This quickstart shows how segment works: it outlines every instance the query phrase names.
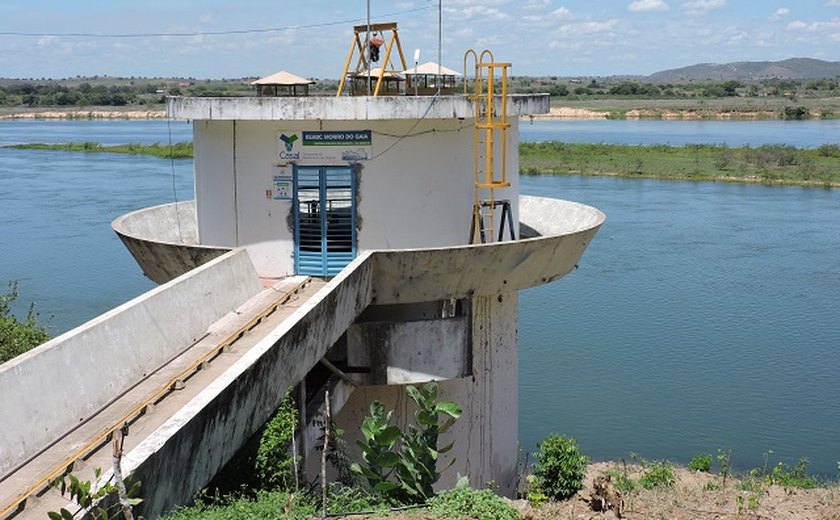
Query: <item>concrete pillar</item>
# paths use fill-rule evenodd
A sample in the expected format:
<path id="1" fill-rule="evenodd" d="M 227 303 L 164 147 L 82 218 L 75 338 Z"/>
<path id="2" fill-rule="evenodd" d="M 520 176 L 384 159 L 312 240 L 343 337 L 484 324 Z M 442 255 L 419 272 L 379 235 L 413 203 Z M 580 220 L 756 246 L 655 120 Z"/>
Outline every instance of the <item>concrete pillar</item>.
<path id="1" fill-rule="evenodd" d="M 477 297 L 473 299 L 471 309 L 472 331 L 472 376 L 439 382 L 440 399 L 456 401 L 463 409 L 463 416 L 440 440 L 440 446 L 455 441 L 454 449 L 442 457 L 438 468 L 444 468 L 454 456 L 456 462 L 441 477 L 437 488 L 444 489 L 454 486 L 458 474 L 469 476 L 471 485 L 479 489 L 490 483 L 501 495 L 512 496 L 516 489 L 518 448 L 517 444 L 518 424 L 517 387 L 518 383 L 517 334 L 518 312 L 516 291 L 489 297 Z M 355 459 L 361 460 L 355 441 L 362 438 L 358 427 L 368 413 L 370 402 L 380 400 L 390 409 L 394 410 L 394 422 L 404 430 L 407 424 L 413 422 L 414 406 L 401 385 L 359 387 L 354 393 L 336 419 L 339 426 L 345 430 L 345 439 Z"/>

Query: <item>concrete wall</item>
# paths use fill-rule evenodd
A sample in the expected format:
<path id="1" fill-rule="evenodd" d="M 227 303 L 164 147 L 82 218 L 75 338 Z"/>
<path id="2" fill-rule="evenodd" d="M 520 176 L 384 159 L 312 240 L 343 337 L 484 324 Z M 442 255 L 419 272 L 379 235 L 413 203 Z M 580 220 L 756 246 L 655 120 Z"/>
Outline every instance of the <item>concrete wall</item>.
<path id="1" fill-rule="evenodd" d="M 5 474 L 138 381 L 142 376 L 154 370 L 203 335 L 208 326 L 261 290 L 260 282 L 246 252 L 238 249 L 198 268 L 186 275 L 140 296 L 0 366 L 0 477 Z"/>
<path id="2" fill-rule="evenodd" d="M 439 468 L 446 467 L 453 458 L 454 465 L 443 474 L 438 484 L 439 489 L 453 487 L 457 474 L 469 476 L 472 486 L 479 488 L 492 482 L 496 490 L 503 495 L 512 496 L 515 490 L 517 464 L 518 414 L 517 401 L 518 375 L 517 344 L 517 292 L 507 292 L 490 297 L 474 298 L 472 308 L 472 376 L 439 382 L 439 399 L 455 401 L 463 408 L 463 415 L 439 441 L 440 446 L 455 442 L 452 451 L 442 456 Z M 369 404 L 376 399 L 395 411 L 393 422 L 405 430 L 407 424 L 414 422 L 415 406 L 405 393 L 404 385 L 358 387 L 336 418 L 337 425 L 345 430 L 345 438 L 356 459 L 361 459 L 354 441 L 362 439 L 358 426 L 369 412 Z M 434 346 L 430 345 L 427 350 L 430 355 L 435 355 Z"/>
<path id="3" fill-rule="evenodd" d="M 373 130 L 373 159 L 362 162 L 357 179 L 357 248 L 361 252 L 379 249 L 424 248 L 464 244 L 468 241 L 473 200 L 473 128 L 470 120 L 450 119 L 431 120 L 345 121 L 196 121 L 194 126 L 198 233 L 201 244 L 219 246 L 246 246 L 260 275 L 267 277 L 285 276 L 294 273 L 292 202 L 267 198 L 266 191 L 271 189 L 278 151 L 277 138 L 280 133 L 307 130 Z M 511 188 L 496 190 L 496 197 L 511 199 L 514 222 L 518 219 L 518 121 L 514 120 L 508 135 L 507 167 Z"/>
<path id="4" fill-rule="evenodd" d="M 464 317 L 401 322 L 396 321 L 356 323 L 347 331 L 348 364 L 352 367 L 370 367 L 371 371 L 364 380 L 366 385 L 380 385 L 406 384 L 463 377 L 471 373 L 470 358 L 471 333 L 467 330 L 470 320 Z"/>
<path id="5" fill-rule="evenodd" d="M 236 175 L 234 159 L 234 133 L 235 123 L 231 121 L 224 122 L 194 121 L 193 126 L 194 156 L 196 207 L 199 244 L 232 247 L 238 246 L 236 223 L 236 195 L 235 183 Z"/>
<path id="6" fill-rule="evenodd" d="M 142 209 L 124 215 L 112 221 L 112 227 L 132 255 L 138 263 L 146 276 L 158 284 L 163 284 L 227 252 L 229 248 L 198 245 L 196 217 L 194 201 L 186 201 Z"/>
<path id="7" fill-rule="evenodd" d="M 404 120 L 459 118 L 466 119 L 474 116 L 474 108 L 472 102 L 462 95 L 424 96 L 334 97 L 330 96 L 294 97 L 255 97 L 217 98 L 171 97 L 167 99 L 167 115 L 174 119 L 227 121 L 238 120 L 288 121 L 353 120 L 360 121 L 406 119 Z M 507 112 L 510 117 L 548 113 L 550 108 L 550 94 L 513 94 L 508 96 Z M 494 106 L 497 113 L 501 108 L 500 98 L 496 97 Z"/>

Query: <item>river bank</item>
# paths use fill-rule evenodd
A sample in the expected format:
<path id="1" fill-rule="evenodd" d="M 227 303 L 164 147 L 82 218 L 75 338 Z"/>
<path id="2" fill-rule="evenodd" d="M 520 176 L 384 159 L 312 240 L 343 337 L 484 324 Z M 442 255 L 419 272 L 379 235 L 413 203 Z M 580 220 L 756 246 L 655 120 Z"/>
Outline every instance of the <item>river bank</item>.
<path id="1" fill-rule="evenodd" d="M 806 99 L 797 102 L 786 99 L 735 98 L 731 99 L 687 100 L 678 101 L 664 99 L 642 100 L 608 99 L 580 101 L 569 99 L 553 99 L 549 113 L 524 116 L 523 120 L 535 121 L 544 120 L 595 120 L 618 119 L 638 120 L 651 119 L 696 121 L 701 120 L 745 120 L 818 119 L 840 119 L 840 98 Z M 47 107 L 0 107 L 0 120 L 30 120 L 37 119 L 50 120 L 73 119 L 124 119 L 128 120 L 161 119 L 166 117 L 164 105 L 131 105 L 122 107 L 98 106 L 71 108 L 57 106 Z"/>
<path id="2" fill-rule="evenodd" d="M 840 146 L 827 144 L 814 149 L 802 149 L 786 145 L 772 145 L 731 147 L 724 145 L 692 145 L 680 146 L 658 145 L 641 146 L 633 145 L 568 143 L 550 141 L 537 143 L 524 142 L 520 144 L 520 170 L 525 174 L 612 176 L 631 178 L 746 183 L 822 187 L 840 187 Z"/>
<path id="3" fill-rule="evenodd" d="M 119 108 L 109 107 L 101 107 L 65 109 L 58 107 L 46 107 L 41 109 L 21 108 L 8 108 L 0 109 L 0 120 L 76 120 L 81 119 L 114 120 L 138 120 L 161 119 L 165 118 L 165 110 L 162 108 L 134 107 Z"/>
<path id="4" fill-rule="evenodd" d="M 758 470 L 755 474 L 739 476 L 695 470 L 660 461 L 643 464 L 626 464 L 622 462 L 599 462 L 588 465 L 583 489 L 567 500 L 554 502 L 530 503 L 524 499 L 504 500 L 516 509 L 520 520 L 561 520 L 630 518 L 635 519 L 666 518 L 670 520 L 695 520 L 701 518 L 721 520 L 767 519 L 780 520 L 819 520 L 835 518 L 840 504 L 840 488 L 836 482 L 821 483 L 805 480 L 795 483 L 779 478 L 779 466 Z M 256 517 L 283 520 L 305 516 L 320 502 L 316 499 L 308 501 L 297 492 L 292 494 L 280 490 L 258 492 L 255 497 L 245 496 L 205 501 L 203 505 L 177 510 L 165 518 L 169 520 L 236 520 Z M 381 510 L 371 514 L 369 505 L 366 513 L 349 513 L 360 520 L 441 520 L 455 517 L 451 515 L 438 516 L 425 507 L 413 508 L 410 512 Z M 604 476 L 609 476 L 609 490 L 620 489 L 621 517 L 611 510 L 593 511 L 592 500 L 596 478 L 601 482 Z M 511 518 L 510 514 L 503 514 L 499 506 L 486 501 L 482 510 L 485 518 Z M 368 506 L 360 502 L 349 509 Z M 466 509 L 467 500 L 459 505 Z"/>
<path id="5" fill-rule="evenodd" d="M 762 120 L 787 119 L 784 110 L 694 109 L 696 108 L 677 109 L 669 108 L 665 109 L 647 108 L 639 108 L 627 110 L 602 110 L 557 106 L 551 108 L 548 114 L 538 114 L 524 118 L 531 120 L 592 120 L 627 119 L 697 120 Z M 809 113 L 808 118 L 817 119 L 823 119 L 823 113 Z"/>
<path id="6" fill-rule="evenodd" d="M 641 146 L 633 145 L 548 142 L 524 142 L 520 144 L 520 171 L 525 174 L 609 176 L 644 179 L 704 181 L 739 183 L 752 183 L 829 188 L 840 187 L 840 146 L 827 144 L 814 149 L 802 149 L 784 145 L 774 145 L 730 147 L 725 145 L 693 145 L 679 146 L 659 145 Z M 93 142 L 52 143 L 25 143 L 4 146 L 11 149 L 98 153 L 111 153 L 183 159 L 192 158 L 193 148 L 191 142 L 179 142 L 171 145 L 151 144 L 104 145 Z"/>

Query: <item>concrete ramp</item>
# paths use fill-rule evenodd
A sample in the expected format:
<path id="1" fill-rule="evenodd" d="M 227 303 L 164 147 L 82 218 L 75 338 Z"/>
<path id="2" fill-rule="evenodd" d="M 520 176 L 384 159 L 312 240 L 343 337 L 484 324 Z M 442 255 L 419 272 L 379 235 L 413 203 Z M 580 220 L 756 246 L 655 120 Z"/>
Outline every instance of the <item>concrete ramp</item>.
<path id="1" fill-rule="evenodd" d="M 128 449 L 161 424 L 167 406 L 180 408 L 202 380 L 206 384 L 219 375 L 234 355 L 222 355 L 222 348 L 227 350 L 262 321 L 269 321 L 279 305 L 286 305 L 307 286 L 313 294 L 321 284 L 311 283 L 307 277 L 293 277 L 264 290 L 245 250 L 236 250 L 50 341 L 0 367 L 0 464 L 0 518 L 19 510 L 34 518 L 39 508 L 23 507 L 40 494 L 47 503 L 51 495 L 42 493 L 50 481 L 72 467 L 84 479 L 84 467 L 110 468 L 108 449 L 103 460 L 96 459 L 97 449 L 107 444 L 111 432 L 127 423 L 131 424 Z M 161 408 L 157 414 L 151 412 L 157 406 Z"/>

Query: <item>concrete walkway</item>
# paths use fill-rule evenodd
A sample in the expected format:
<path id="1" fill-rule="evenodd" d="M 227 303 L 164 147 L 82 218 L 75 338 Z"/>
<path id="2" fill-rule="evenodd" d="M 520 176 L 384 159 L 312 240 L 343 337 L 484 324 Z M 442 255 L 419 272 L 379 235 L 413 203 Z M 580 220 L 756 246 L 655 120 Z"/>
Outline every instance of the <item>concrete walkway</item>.
<path id="1" fill-rule="evenodd" d="M 48 511 L 56 511 L 63 506 L 74 512 L 78 507 L 69 508 L 67 499 L 60 496 L 56 489 L 43 490 L 44 477 L 65 468 L 68 457 L 91 450 L 72 464 L 74 473 L 82 480 L 94 480 L 94 468 L 102 468 L 106 474 L 112 467 L 112 450 L 108 435 L 102 435 L 114 424 L 121 424 L 133 410 L 140 410 L 137 417 L 129 420 L 130 428 L 124 447 L 126 454 L 134 448 L 241 358 L 267 333 L 273 330 L 323 287 L 325 281 L 304 277 L 293 277 L 276 282 L 209 327 L 206 335 L 163 366 L 136 383 L 126 392 L 74 429 L 61 436 L 57 441 L 24 465 L 0 481 L 0 505 L 4 510 L 30 488 L 41 488 L 23 507 L 15 509 L 7 517 L 46 519 Z M 276 310 L 263 317 L 261 315 L 276 306 Z"/>

